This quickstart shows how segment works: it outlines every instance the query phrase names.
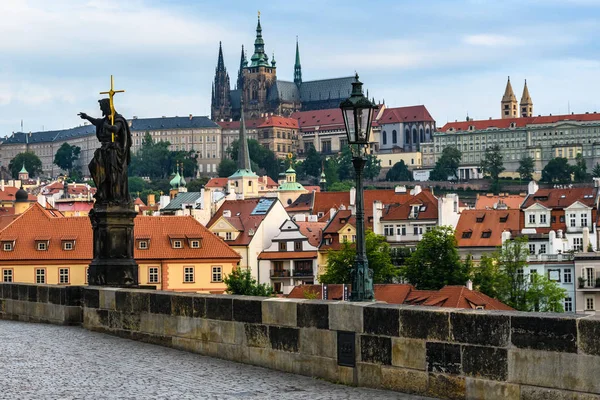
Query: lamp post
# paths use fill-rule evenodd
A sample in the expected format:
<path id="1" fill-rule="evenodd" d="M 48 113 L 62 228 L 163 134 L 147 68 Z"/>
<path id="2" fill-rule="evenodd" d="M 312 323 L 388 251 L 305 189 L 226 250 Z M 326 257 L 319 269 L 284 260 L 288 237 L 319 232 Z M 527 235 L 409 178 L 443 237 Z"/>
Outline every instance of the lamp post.
<path id="1" fill-rule="evenodd" d="M 366 161 L 365 155 L 370 136 L 372 115 L 376 106 L 363 95 L 362 84 L 359 80 L 358 74 L 355 74 L 355 80 L 352 84 L 352 91 L 351 96 L 340 104 L 342 112 L 349 145 L 356 148 L 356 153 L 353 149 L 353 156 L 352 160 L 356 175 L 356 256 L 355 263 L 352 273 L 352 282 L 351 301 L 374 301 L 373 272 L 369 269 L 366 251 L 364 217 L 364 199 L 362 175 Z"/>

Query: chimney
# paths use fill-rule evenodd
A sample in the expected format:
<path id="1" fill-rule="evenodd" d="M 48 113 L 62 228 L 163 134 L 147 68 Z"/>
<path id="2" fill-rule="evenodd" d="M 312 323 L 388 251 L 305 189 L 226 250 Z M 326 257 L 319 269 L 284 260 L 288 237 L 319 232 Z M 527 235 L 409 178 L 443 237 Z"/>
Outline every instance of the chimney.
<path id="1" fill-rule="evenodd" d="M 419 185 L 415 185 L 415 186 L 410 192 L 410 194 L 414 196 L 418 195 L 422 191 L 422 187 Z"/>
<path id="2" fill-rule="evenodd" d="M 590 243 L 590 238 L 589 229 L 588 227 L 584 227 L 582 231 L 583 241 L 582 239 L 583 245 L 583 251 L 586 252 L 588 251 L 588 247 Z"/>
<path id="3" fill-rule="evenodd" d="M 350 206 L 354 207 L 355 206 L 356 194 L 356 188 L 354 187 L 353 186 L 350 190 L 349 194 L 350 198 L 350 203 L 349 201 Z"/>
<path id="4" fill-rule="evenodd" d="M 0 190 L 4 191 L 5 189 L 5 183 L 4 179 L 1 179 L 0 182 Z"/>
<path id="5" fill-rule="evenodd" d="M 473 282 L 469 279 L 466 284 L 466 288 L 470 290 L 473 290 Z"/>
<path id="6" fill-rule="evenodd" d="M 329 220 L 333 220 L 334 216 L 335 216 L 336 210 L 335 208 L 330 208 L 330 212 L 328 213 L 330 213 Z"/>
<path id="7" fill-rule="evenodd" d="M 394 189 L 395 193 L 406 193 L 407 189 L 406 190 L 406 186 L 397 185 Z"/>
<path id="8" fill-rule="evenodd" d="M 537 183 L 533 180 L 529 182 L 528 187 L 528 194 L 530 195 L 534 194 L 538 191 L 539 187 Z"/>
<path id="9" fill-rule="evenodd" d="M 298 214 L 294 216 L 294 220 L 297 222 L 305 222 L 306 220 L 306 216 L 303 214 Z"/>
<path id="10" fill-rule="evenodd" d="M 511 232 L 509 231 L 503 231 L 501 237 L 502 243 L 503 245 L 506 241 L 511 239 Z"/>
<path id="11" fill-rule="evenodd" d="M 383 235 L 383 231 L 381 222 L 380 220 L 382 216 L 383 212 L 383 205 L 381 201 L 377 200 L 373 202 L 373 231 L 374 233 L 379 235 Z"/>
<path id="12" fill-rule="evenodd" d="M 193 119 L 193 115 L 191 114 L 189 114 L 189 120 L 191 121 Z"/>

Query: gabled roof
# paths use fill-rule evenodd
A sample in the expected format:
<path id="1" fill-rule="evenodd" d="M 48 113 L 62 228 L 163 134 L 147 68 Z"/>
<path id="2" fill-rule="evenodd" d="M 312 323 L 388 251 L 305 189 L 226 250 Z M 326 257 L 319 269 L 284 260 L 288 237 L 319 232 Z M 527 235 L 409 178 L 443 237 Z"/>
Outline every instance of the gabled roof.
<path id="1" fill-rule="evenodd" d="M 506 231 L 510 231 L 513 236 L 519 232 L 520 224 L 521 211 L 517 209 L 512 209 L 508 210 L 463 210 L 461 214 L 456 228 L 455 235 L 457 242 L 459 248 L 480 247 L 497 247 L 502 245 L 502 232 Z"/>
<path id="2" fill-rule="evenodd" d="M 216 123 L 224 129 L 239 131 L 240 125 L 240 121 L 238 120 L 236 121 L 217 121 Z M 264 118 L 245 120 L 245 126 L 247 130 L 256 128 L 264 122 Z"/>
<path id="3" fill-rule="evenodd" d="M 142 206 L 146 206 L 144 202 L 139 197 L 135 199 L 134 204 L 135 205 Z"/>
<path id="4" fill-rule="evenodd" d="M 409 220 L 414 205 L 420 205 L 420 207 L 425 209 L 419 211 L 417 218 L 412 218 L 412 220 L 422 221 L 423 220 L 438 220 L 438 199 L 432 194 L 430 190 L 425 189 L 416 195 L 406 199 L 403 204 L 388 206 L 381 219 L 384 221 L 388 221 Z"/>
<path id="5" fill-rule="evenodd" d="M 303 103 L 317 101 L 336 99 L 341 101 L 346 99 L 351 96 L 352 84 L 355 79 L 352 75 L 348 77 L 344 77 L 311 81 L 303 81 L 300 87 L 300 98 Z"/>
<path id="6" fill-rule="evenodd" d="M 269 189 L 275 189 L 279 186 L 277 182 L 272 179 L 271 177 L 267 176 L 259 176 L 258 182 L 260 183 L 258 184 L 266 185 L 266 188 Z"/>
<path id="7" fill-rule="evenodd" d="M 219 209 L 213 216 L 206 226 L 210 229 L 218 220 L 222 218 L 226 220 L 240 232 L 236 239 L 226 242 L 231 246 L 245 246 L 249 244 L 253 237 L 251 231 L 255 232 L 271 210 L 279 200 L 273 199 L 267 199 L 272 201 L 265 210 L 258 214 L 253 212 L 259 205 L 264 203 L 265 198 L 253 198 L 255 199 L 237 200 L 226 200 Z M 223 216 L 224 211 L 229 210 L 231 214 L 230 218 Z"/>
<path id="8" fill-rule="evenodd" d="M 392 189 L 387 190 L 364 190 L 364 206 L 365 218 L 373 217 L 373 207 L 372 205 L 374 201 L 381 201 L 383 205 L 398 204 L 402 204 L 412 197 L 409 192 L 397 193 Z M 316 192 L 314 195 L 314 201 L 312 213 L 316 215 L 321 211 L 324 215 L 328 214 L 331 208 L 339 209 L 343 204 L 347 209 L 350 205 L 350 192 Z"/>
<path id="9" fill-rule="evenodd" d="M 267 101 L 274 101 L 295 102 L 297 103 L 301 101 L 300 97 L 300 93 L 297 86 L 294 82 L 285 81 L 281 80 L 276 80 L 274 84 L 269 88 L 267 95 Z"/>
<path id="10" fill-rule="evenodd" d="M 14 249 L 10 251 L 0 251 L 0 260 L 80 260 L 88 264 L 93 256 L 93 233 L 89 217 L 65 217 L 59 212 L 45 209 L 36 203 L 0 232 L 0 241 L 16 239 Z M 149 240 L 148 250 L 141 250 L 135 247 L 134 256 L 136 260 L 155 259 L 239 259 L 239 255 L 219 238 L 190 216 L 180 217 L 151 217 L 139 216 L 134 219 L 134 237 Z M 169 237 L 176 236 L 187 238 L 202 238 L 201 249 L 192 249 L 186 243 L 182 249 L 174 249 L 171 245 Z M 35 242 L 41 238 L 50 242 L 47 251 L 36 251 Z M 62 241 L 71 240 L 76 242 L 73 250 L 63 250 Z"/>
<path id="11" fill-rule="evenodd" d="M 522 205 L 522 208 L 527 208 L 536 203 L 541 204 L 548 208 L 555 209 L 563 209 L 578 201 L 589 207 L 595 207 L 596 197 L 598 193 L 597 188 L 589 186 L 590 187 L 566 188 L 553 188 L 539 189 L 533 194 L 528 195 Z"/>
<path id="12" fill-rule="evenodd" d="M 16 198 L 16 192 L 20 189 L 15 187 L 9 186 L 5 186 L 4 190 L 0 190 L 0 201 L 14 201 Z M 32 202 L 37 201 L 37 197 L 31 194 L 28 195 L 28 200 Z"/>
<path id="13" fill-rule="evenodd" d="M 318 126 L 320 130 L 332 130 L 345 129 L 341 109 L 337 108 L 332 109 L 316 110 L 295 112 L 290 116 L 298 121 L 299 126 L 302 131 L 312 131 Z"/>
<path id="14" fill-rule="evenodd" d="M 414 106 L 390 108 L 386 108 L 378 121 L 379 125 L 412 122 L 435 122 L 433 118 L 423 104 Z"/>
<path id="15" fill-rule="evenodd" d="M 286 207 L 286 211 L 290 212 L 311 211 L 312 207 L 313 197 L 314 197 L 312 192 L 304 193 L 299 196 L 293 203 Z"/>
<path id="16" fill-rule="evenodd" d="M 228 183 L 228 178 L 212 178 L 206 183 L 205 188 L 226 188 Z"/>
<path id="17" fill-rule="evenodd" d="M 476 130 L 482 130 L 494 128 L 501 129 L 507 129 L 512 126 L 519 127 L 524 127 L 530 125 L 544 125 L 553 124 L 559 122 L 569 122 L 578 121 L 582 122 L 591 121 L 600 121 L 600 114 L 594 113 L 589 114 L 574 114 L 550 116 L 526 117 L 500 119 L 478 120 L 474 120 L 446 123 L 440 130 L 447 133 L 451 128 L 457 131 L 467 131 L 471 125 Z"/>
<path id="18" fill-rule="evenodd" d="M 487 195 L 482 195 L 477 198 L 475 204 L 475 209 L 493 209 L 499 206 L 505 205 L 509 209 L 518 209 L 521 205 L 525 199 L 525 196 L 517 195 L 493 195 L 489 194 Z"/>

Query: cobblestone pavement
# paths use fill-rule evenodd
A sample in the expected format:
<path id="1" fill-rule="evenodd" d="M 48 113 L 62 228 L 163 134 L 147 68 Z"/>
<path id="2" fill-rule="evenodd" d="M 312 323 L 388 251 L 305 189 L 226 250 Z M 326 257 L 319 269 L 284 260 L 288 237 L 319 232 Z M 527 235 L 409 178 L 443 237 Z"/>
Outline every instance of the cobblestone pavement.
<path id="1" fill-rule="evenodd" d="M 425 400 L 425 398 L 397 393 L 338 385 L 315 379 L 227 361 L 88 331 L 78 327 L 67 327 L 6 321 L 0 320 L 0 399 L 215 399 L 311 399 L 383 399 Z"/>

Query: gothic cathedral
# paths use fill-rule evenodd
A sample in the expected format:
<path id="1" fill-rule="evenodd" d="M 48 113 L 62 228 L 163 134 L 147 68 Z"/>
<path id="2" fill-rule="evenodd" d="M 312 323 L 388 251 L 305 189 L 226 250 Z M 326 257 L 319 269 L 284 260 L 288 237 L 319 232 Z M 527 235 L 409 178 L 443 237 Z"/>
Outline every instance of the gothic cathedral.
<path id="1" fill-rule="evenodd" d="M 240 60 L 240 64 L 235 89 L 231 90 L 229 77 L 223 59 L 222 46 L 219 42 L 219 54 L 212 88 L 211 109 L 211 119 L 216 120 L 239 120 L 243 108 L 245 119 L 254 119 L 270 114 L 288 116 L 297 111 L 325 109 L 338 107 L 341 102 L 350 96 L 352 87 L 353 76 L 303 82 L 300 60 L 298 41 L 296 41 L 296 52 L 293 81 L 278 80 L 276 63 L 274 54 L 270 61 L 265 51 L 265 45 L 262 35 L 262 29 L 259 15 L 254 46 L 254 51 L 249 64 L 243 45 Z"/>

